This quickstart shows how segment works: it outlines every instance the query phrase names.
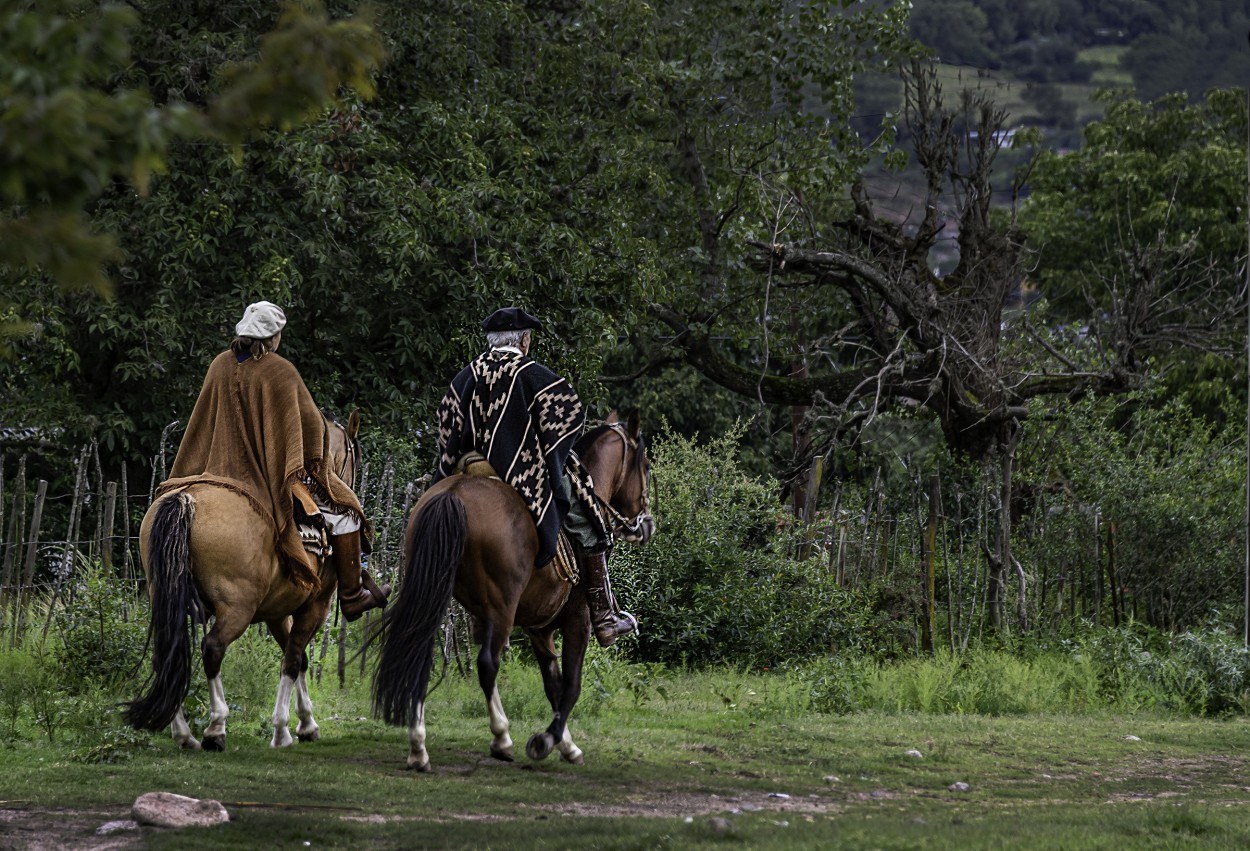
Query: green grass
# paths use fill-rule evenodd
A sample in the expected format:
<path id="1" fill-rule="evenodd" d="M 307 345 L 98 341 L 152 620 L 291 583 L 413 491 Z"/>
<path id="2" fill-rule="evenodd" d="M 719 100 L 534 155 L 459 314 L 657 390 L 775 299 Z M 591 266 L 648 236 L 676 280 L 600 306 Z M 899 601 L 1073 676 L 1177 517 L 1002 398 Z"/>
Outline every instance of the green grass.
<path id="1" fill-rule="evenodd" d="M 1092 75 L 1091 82 L 1095 87 L 1132 87 L 1132 76 L 1120 66 L 1121 58 L 1128 48 L 1123 45 L 1103 45 L 1084 49 L 1078 53 L 1077 60 L 1099 66 Z"/>
<path id="2" fill-rule="evenodd" d="M 1250 726 L 1244 719 L 1211 721 L 1106 714 L 999 717 L 864 712 L 844 716 L 815 714 L 797 677 L 724 671 L 687 674 L 625 664 L 597 651 L 571 729 L 588 762 L 579 768 L 558 761 L 501 763 L 487 757 L 489 734 L 477 684 L 451 677 L 430 698 L 427 721 L 433 770 L 428 776 L 406 772 L 406 732 L 366 719 L 365 683 L 316 687 L 313 696 L 324 739 L 277 752 L 268 749 L 267 706 L 234 713 L 225 754 L 182 753 L 162 734 L 115 764 L 82 761 L 93 745 L 114 735 L 116 720 L 100 717 L 96 726 L 68 730 L 52 745 L 31 726 L 0 748 L 0 848 L 54 839 L 67 845 L 90 843 L 96 826 L 127 816 L 131 802 L 142 792 L 161 790 L 224 801 L 231 823 L 204 831 L 144 831 L 133 846 L 156 849 L 246 847 L 515 848 L 1235 848 L 1250 834 L 1250 785 L 1246 781 Z M 522 659 L 511 659 L 504 666 L 501 691 L 518 747 L 548 720 L 537 671 Z M 951 791 L 955 782 L 969 783 L 968 791 Z M 229 656 L 224 681 L 230 698 Z"/>

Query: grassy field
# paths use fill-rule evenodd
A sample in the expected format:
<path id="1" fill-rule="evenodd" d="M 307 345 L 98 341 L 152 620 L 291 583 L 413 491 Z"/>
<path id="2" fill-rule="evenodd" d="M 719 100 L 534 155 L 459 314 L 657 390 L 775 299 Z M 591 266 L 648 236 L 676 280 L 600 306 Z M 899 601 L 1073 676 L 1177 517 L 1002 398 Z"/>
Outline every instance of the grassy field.
<path id="1" fill-rule="evenodd" d="M 236 710 L 225 754 L 183 753 L 163 735 L 113 752 L 96 744 L 122 739 L 113 717 L 100 717 L 98 730 L 67 731 L 49 745 L 46 737 L 22 736 L 0 746 L 0 848 L 581 848 L 645 849 L 652 848 L 1240 848 L 1250 836 L 1250 725 L 1244 719 L 1209 721 L 1140 717 L 997 717 L 888 714 L 822 715 L 809 711 L 804 687 L 791 676 L 731 672 L 680 674 L 620 663 L 598 654 L 571 729 L 587 764 L 498 762 L 486 756 L 489 734 L 477 685 L 452 676 L 431 696 L 427 721 L 433 771 L 425 775 L 405 771 L 406 733 L 368 719 L 364 684 L 316 687 L 313 695 L 324 738 L 279 752 L 268 749 L 268 708 Z M 232 821 L 216 828 L 180 832 L 151 829 L 96 836 L 99 825 L 127 817 L 134 798 L 147 791 L 168 791 L 225 802 Z M 536 670 L 521 660 L 507 662 L 500 687 L 518 746 L 548 720 Z"/>

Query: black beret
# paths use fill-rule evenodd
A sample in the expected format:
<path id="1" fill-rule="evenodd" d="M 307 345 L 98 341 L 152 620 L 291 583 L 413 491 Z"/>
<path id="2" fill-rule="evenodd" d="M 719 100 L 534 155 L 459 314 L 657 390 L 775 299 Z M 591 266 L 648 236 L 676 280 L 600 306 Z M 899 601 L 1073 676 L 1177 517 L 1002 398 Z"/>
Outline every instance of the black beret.
<path id="1" fill-rule="evenodd" d="M 482 321 L 482 327 L 485 332 L 509 331 L 531 329 L 541 330 L 542 326 L 540 321 L 532 315 L 519 308 L 514 307 L 500 308 Z"/>

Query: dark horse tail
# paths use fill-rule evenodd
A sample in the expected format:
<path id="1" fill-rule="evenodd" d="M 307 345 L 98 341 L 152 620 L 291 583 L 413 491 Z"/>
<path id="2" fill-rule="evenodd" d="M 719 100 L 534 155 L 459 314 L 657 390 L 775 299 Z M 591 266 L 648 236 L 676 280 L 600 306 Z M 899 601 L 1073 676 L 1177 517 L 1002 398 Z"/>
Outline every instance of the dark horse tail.
<path id="1" fill-rule="evenodd" d="M 152 671 L 145 685 L 147 692 L 127 705 L 124 714 L 125 722 L 139 729 L 158 731 L 170 725 L 181 706 L 189 688 L 192 672 L 192 643 L 194 622 L 203 622 L 203 605 L 192 580 L 189 538 L 195 511 L 194 500 L 189 494 L 180 493 L 167 498 L 158 506 L 149 537 L 148 577 L 152 609 L 148 635 L 153 647 Z"/>
<path id="2" fill-rule="evenodd" d="M 387 609 L 381 627 L 382 646 L 374 676 L 373 691 L 373 711 L 389 724 L 410 726 L 415 718 L 418 705 L 424 702 L 433 664 L 435 638 L 452 598 L 456 574 L 464 549 L 466 533 L 466 511 L 461 499 L 450 492 L 443 492 L 432 497 L 422 510 L 412 534 L 412 550 L 398 598 Z"/>

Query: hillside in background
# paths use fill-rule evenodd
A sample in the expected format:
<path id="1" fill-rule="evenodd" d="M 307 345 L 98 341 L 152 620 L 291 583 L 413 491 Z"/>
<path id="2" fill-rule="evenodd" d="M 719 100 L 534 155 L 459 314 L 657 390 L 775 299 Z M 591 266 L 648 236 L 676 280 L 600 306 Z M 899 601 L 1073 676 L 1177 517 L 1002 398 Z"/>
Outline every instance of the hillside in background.
<path id="1" fill-rule="evenodd" d="M 948 104 L 955 105 L 963 89 L 980 90 L 1007 112 L 1006 128 L 1036 127 L 1041 133 L 1041 144 L 1055 151 L 1080 147 L 1085 126 L 1103 116 L 1103 105 L 1094 95 L 1103 89 L 1131 89 L 1140 100 L 1152 100 L 1173 92 L 1183 92 L 1192 100 L 1201 100 L 1209 88 L 1250 86 L 1250 0 L 1023 0 L 914 0 L 910 20 L 912 36 L 932 49 Z M 879 167 L 869 172 L 867 184 L 877 204 L 903 222 L 923 208 L 924 184 L 914 161 L 901 174 Z M 896 75 L 884 75 L 859 82 L 859 131 L 867 139 L 879 132 L 882 115 L 898 113 L 902 105 L 902 86 Z M 993 189 L 998 203 L 1010 203 L 1013 174 L 1026 155 L 1006 148 L 999 153 Z M 941 267 L 953 263 L 953 256 L 934 257 Z M 906 131 L 900 127 L 900 142 L 906 144 Z"/>
<path id="2" fill-rule="evenodd" d="M 968 86 L 989 89 L 996 103 L 1009 111 L 1009 126 L 1039 126 L 1044 132 L 1045 144 L 1052 149 L 1079 146 L 1082 127 L 1102 114 L 1101 105 L 1093 100 L 1094 93 L 1105 88 L 1131 88 L 1142 101 L 1180 90 L 1196 101 L 1213 87 L 1244 87 L 1250 83 L 1250 0 L 1188 0 L 1184 3 L 1149 0 L 914 0 L 910 21 L 913 37 L 932 49 L 942 69 L 944 87 L 951 95 Z M 897 109 L 902 92 L 896 80 L 882 80 L 861 86 L 861 100 L 868 114 Z"/>

